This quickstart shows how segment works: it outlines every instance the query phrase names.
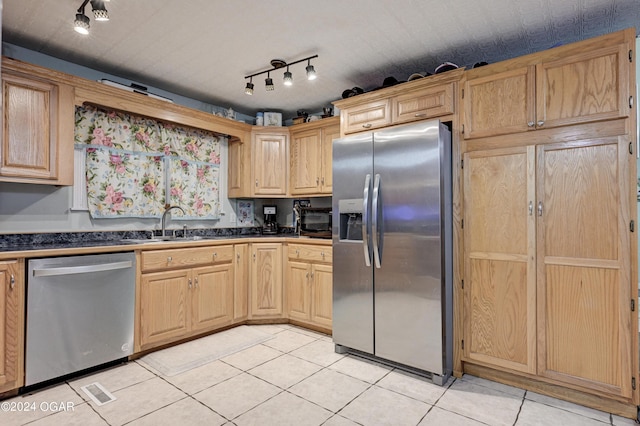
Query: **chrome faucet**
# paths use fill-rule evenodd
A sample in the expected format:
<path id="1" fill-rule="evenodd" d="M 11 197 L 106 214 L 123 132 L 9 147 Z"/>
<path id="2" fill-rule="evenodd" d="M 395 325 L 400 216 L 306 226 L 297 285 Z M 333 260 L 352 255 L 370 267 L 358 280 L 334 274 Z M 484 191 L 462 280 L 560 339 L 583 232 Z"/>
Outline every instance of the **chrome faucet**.
<path id="1" fill-rule="evenodd" d="M 168 205 L 165 209 L 165 210 L 162 216 L 161 223 L 161 237 L 165 237 L 166 219 L 167 214 L 173 209 L 177 209 L 181 211 L 182 211 L 183 214 L 187 214 L 186 213 L 182 207 L 178 206 L 170 206 Z"/>

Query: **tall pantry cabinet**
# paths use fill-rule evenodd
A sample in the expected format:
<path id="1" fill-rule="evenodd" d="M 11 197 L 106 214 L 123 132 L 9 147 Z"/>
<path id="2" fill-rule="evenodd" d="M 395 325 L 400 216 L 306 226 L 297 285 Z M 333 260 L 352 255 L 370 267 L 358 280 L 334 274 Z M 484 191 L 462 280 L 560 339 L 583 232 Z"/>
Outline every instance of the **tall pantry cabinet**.
<path id="1" fill-rule="evenodd" d="M 635 31 L 624 31 L 468 71 L 462 97 L 464 131 L 463 180 L 464 294 L 462 352 L 465 371 L 474 371 L 474 365 L 517 374 L 625 403 L 632 403 L 638 377 L 637 320 L 636 211 L 634 183 L 636 178 L 634 83 L 635 79 Z"/>

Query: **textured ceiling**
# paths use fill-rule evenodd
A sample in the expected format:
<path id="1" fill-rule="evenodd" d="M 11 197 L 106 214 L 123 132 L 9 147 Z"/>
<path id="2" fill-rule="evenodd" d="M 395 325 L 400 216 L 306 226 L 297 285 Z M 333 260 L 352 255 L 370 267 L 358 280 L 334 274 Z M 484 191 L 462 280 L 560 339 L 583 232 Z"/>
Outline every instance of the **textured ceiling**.
<path id="1" fill-rule="evenodd" d="M 293 117 L 298 109 L 315 112 L 339 98 L 344 90 L 357 86 L 369 91 L 380 86 L 387 75 L 403 81 L 414 72 L 433 72 L 438 65 L 446 61 L 469 67 L 479 61 L 494 62 L 630 27 L 640 28 L 640 5 L 638 0 L 341 0 L 304 1 L 294 0 L 258 1 L 188 0 L 114 0 L 105 3 L 112 19 L 108 22 L 95 22 L 89 4 L 86 11 L 91 20 L 91 34 L 83 37 L 72 30 L 72 21 L 82 0 L 4 0 L 2 15 L 3 41 L 144 84 L 251 115 L 258 111 L 282 111 L 285 119 Z M 270 68 L 270 59 L 279 58 L 289 62 L 316 54 L 320 57 L 312 61 L 319 78 L 311 83 L 304 78 L 305 62 L 291 67 L 295 83 L 291 88 L 282 84 L 282 69 L 272 73 L 276 88 L 272 93 L 264 90 L 264 75 L 254 78 L 255 95 L 244 95 L 245 76 Z"/>

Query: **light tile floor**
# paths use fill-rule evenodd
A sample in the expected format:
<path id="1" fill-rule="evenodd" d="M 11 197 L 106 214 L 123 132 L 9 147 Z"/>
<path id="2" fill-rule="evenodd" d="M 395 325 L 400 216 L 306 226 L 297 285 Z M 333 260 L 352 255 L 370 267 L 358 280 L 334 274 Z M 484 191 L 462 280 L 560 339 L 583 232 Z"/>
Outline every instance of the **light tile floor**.
<path id="1" fill-rule="evenodd" d="M 354 425 L 471 426 L 475 425 L 560 426 L 635 425 L 631 420 L 501 384 L 466 375 L 461 379 L 451 379 L 444 387 L 436 386 L 424 378 L 356 357 L 336 354 L 330 337 L 289 325 L 253 326 L 274 335 L 273 339 L 176 376 L 166 377 L 139 360 L 2 402 L 14 407 L 36 408 L 29 411 L 0 411 L 0 425 L 83 425 L 177 425 L 298 426 L 311 425 L 344 426 Z M 98 407 L 80 390 L 82 386 L 97 381 L 117 397 L 116 401 Z M 63 411 L 56 407 L 62 404 L 74 410 Z"/>

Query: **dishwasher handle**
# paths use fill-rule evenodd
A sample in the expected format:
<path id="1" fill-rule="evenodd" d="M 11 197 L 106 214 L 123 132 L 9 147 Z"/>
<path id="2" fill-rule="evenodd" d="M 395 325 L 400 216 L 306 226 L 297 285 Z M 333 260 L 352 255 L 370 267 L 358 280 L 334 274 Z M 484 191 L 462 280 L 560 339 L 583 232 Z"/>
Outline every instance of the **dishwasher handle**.
<path id="1" fill-rule="evenodd" d="M 132 261 L 119 261 L 121 262 L 106 263 L 91 265 L 84 265 L 68 267 L 59 267 L 35 269 L 33 271 L 33 276 L 36 277 L 55 276 L 90 273 L 130 268 L 134 265 Z"/>

